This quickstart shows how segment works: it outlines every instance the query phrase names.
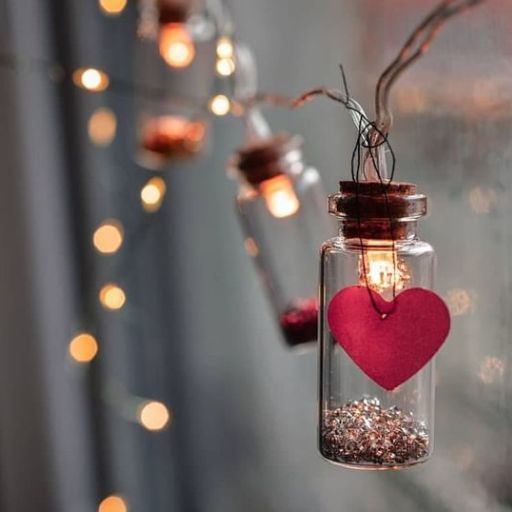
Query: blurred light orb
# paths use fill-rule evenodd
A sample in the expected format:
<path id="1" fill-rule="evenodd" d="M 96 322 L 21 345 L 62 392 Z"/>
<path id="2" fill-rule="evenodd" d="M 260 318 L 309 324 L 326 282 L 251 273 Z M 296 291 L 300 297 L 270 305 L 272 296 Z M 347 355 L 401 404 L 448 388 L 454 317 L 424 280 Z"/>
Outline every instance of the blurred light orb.
<path id="1" fill-rule="evenodd" d="M 98 344 L 95 338 L 91 335 L 87 333 L 80 333 L 71 340 L 69 344 L 69 354 L 76 362 L 85 363 L 92 361 L 97 354 L 98 350 Z"/>
<path id="2" fill-rule="evenodd" d="M 104 499 L 100 504 L 98 508 L 98 512 L 127 512 L 128 510 L 127 504 L 123 498 L 117 495 L 111 495 Z"/>
<path id="3" fill-rule="evenodd" d="M 210 101 L 210 109 L 215 115 L 220 116 L 224 116 L 229 113 L 231 107 L 231 103 L 228 97 L 224 95 L 220 94 L 213 97 Z"/>
<path id="4" fill-rule="evenodd" d="M 105 90 L 109 84 L 109 77 L 103 72 L 95 68 L 78 68 L 73 74 L 73 82 L 79 87 L 92 92 L 100 92 Z"/>
<path id="5" fill-rule="evenodd" d="M 127 0 L 99 0 L 100 7 L 105 14 L 113 16 L 121 14 L 125 8 L 127 4 Z"/>
<path id="6" fill-rule="evenodd" d="M 235 62 L 234 62 L 233 58 L 222 58 L 217 60 L 216 67 L 217 73 L 222 76 L 231 76 L 234 72 L 236 68 Z"/>
<path id="7" fill-rule="evenodd" d="M 477 186 L 472 189 L 469 194 L 469 199 L 470 205 L 473 211 L 478 214 L 488 214 L 497 203 L 498 198 L 495 190 L 489 187 L 481 187 Z"/>
<path id="8" fill-rule="evenodd" d="M 93 112 L 93 113 L 89 119 L 88 124 L 88 132 L 90 140 L 95 144 L 99 146 L 107 146 L 112 142 L 115 137 L 117 129 L 117 119 L 114 113 L 109 108 L 99 108 Z"/>
<path id="9" fill-rule="evenodd" d="M 230 37 L 226 36 L 221 36 L 217 42 L 216 51 L 218 59 L 224 59 L 233 58 L 234 54 L 234 46 L 232 41 Z"/>
<path id="10" fill-rule="evenodd" d="M 94 233 L 93 238 L 93 244 L 97 251 L 104 254 L 114 254 L 122 245 L 124 236 L 123 233 L 123 229 L 120 223 L 115 220 L 107 220 L 98 227 Z"/>
<path id="11" fill-rule="evenodd" d="M 466 314 L 472 311 L 474 307 L 474 302 L 472 297 L 470 293 L 464 289 L 458 288 L 451 289 L 447 291 L 446 302 L 448 306 L 450 312 L 452 316 L 461 316 Z"/>
<path id="12" fill-rule="evenodd" d="M 160 54 L 166 63 L 170 66 L 176 68 L 184 68 L 189 66 L 195 58 L 195 49 L 194 44 L 185 24 L 181 23 L 169 23 L 161 26 L 159 34 L 159 48 Z"/>
<path id="13" fill-rule="evenodd" d="M 109 310 L 117 310 L 121 309 L 124 305 L 126 301 L 126 297 L 125 293 L 123 289 L 117 285 L 113 283 L 109 283 L 102 287 L 99 293 L 99 299 L 102 306 Z"/>
<path id="14" fill-rule="evenodd" d="M 491 384 L 502 377 L 503 377 L 505 368 L 504 364 L 502 360 L 496 357 L 492 356 L 486 356 L 482 362 L 480 368 L 478 375 L 481 381 L 485 384 Z"/>
<path id="15" fill-rule="evenodd" d="M 170 421 L 170 413 L 165 404 L 157 401 L 147 401 L 140 406 L 138 413 L 138 419 L 142 426 L 151 431 L 159 431 L 164 429 Z"/>
<path id="16" fill-rule="evenodd" d="M 164 180 L 160 177 L 153 177 L 143 187 L 140 194 L 142 205 L 145 211 L 150 212 L 156 212 L 160 207 L 166 194 L 166 185 Z"/>

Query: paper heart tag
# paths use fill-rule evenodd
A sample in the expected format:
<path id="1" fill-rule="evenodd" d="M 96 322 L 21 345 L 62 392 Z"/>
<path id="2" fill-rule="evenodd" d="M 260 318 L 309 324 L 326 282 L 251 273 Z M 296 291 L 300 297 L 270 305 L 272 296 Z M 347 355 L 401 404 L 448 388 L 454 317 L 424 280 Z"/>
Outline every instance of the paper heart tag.
<path id="1" fill-rule="evenodd" d="M 370 298 L 368 288 L 361 286 L 351 286 L 343 289 L 336 293 L 328 305 L 327 314 L 328 325 L 333 336 L 358 367 L 371 379 L 386 390 L 392 390 L 412 377 L 430 361 L 443 344 L 450 330 L 450 315 L 447 307 L 441 298 L 433 292 L 422 288 L 412 288 L 402 292 L 396 296 L 395 303 L 386 301 L 376 292 L 369 290 L 379 310 L 389 314 L 383 319 L 375 309 Z"/>

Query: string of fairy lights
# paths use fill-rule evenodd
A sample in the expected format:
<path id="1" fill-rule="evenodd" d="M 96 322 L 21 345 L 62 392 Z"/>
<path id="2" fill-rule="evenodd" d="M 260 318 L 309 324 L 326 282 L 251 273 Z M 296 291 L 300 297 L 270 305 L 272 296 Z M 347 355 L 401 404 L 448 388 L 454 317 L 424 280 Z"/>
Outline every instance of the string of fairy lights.
<path id="1" fill-rule="evenodd" d="M 104 70 L 93 67 L 83 67 L 73 70 L 66 70 L 59 64 L 39 60 L 23 59 L 8 55 L 0 55 L 0 65 L 22 71 L 44 71 L 54 82 L 62 82 L 68 79 L 77 87 L 91 94 L 114 91 L 159 99 L 167 96 L 167 91 L 149 90 L 117 80 Z M 120 383 L 107 383 L 106 401 L 111 405 L 118 408 L 124 417 L 139 424 L 149 432 L 157 433 L 168 428 L 172 421 L 172 412 L 168 405 L 158 400 L 136 396 L 127 392 Z M 187 30 L 186 23 L 173 23 L 161 27 L 156 38 L 161 56 L 168 65 L 177 69 L 187 67 L 195 57 L 194 43 Z M 111 257 L 120 253 L 126 244 L 127 234 L 122 222 L 115 218 L 105 218 L 92 233 L 91 244 L 100 257 Z M 118 123 L 115 112 L 102 105 L 92 112 L 87 123 L 87 131 L 90 142 L 99 147 L 108 147 L 116 138 Z M 74 365 L 87 366 L 97 358 L 101 351 L 101 342 L 89 328 L 74 334 L 67 346 L 68 359 Z M 222 79 L 233 80 L 236 69 L 235 48 L 230 29 L 216 27 L 216 50 L 215 73 Z M 140 189 L 140 208 L 148 215 L 158 213 L 165 199 L 167 186 L 165 179 L 158 174 L 147 180 Z M 129 299 L 122 285 L 113 280 L 106 282 L 100 287 L 97 298 L 104 310 L 112 313 L 119 312 L 125 308 Z M 200 112 L 223 116 L 236 111 L 235 104 L 227 94 L 214 94 L 209 100 L 191 100 Z M 129 508 L 127 498 L 118 492 L 104 497 L 98 505 L 98 512 L 127 512 Z M 98 8 L 106 17 L 119 17 L 128 6 L 128 0 L 98 0 Z M 139 0 L 141 24 L 147 20 L 147 13 L 153 9 L 153 17 L 158 14 L 159 0 Z M 159 122 L 158 127 L 174 130 L 180 125 L 175 120 L 173 124 Z M 148 31 L 147 26 L 143 35 L 147 39 L 154 38 L 154 27 Z M 174 153 L 164 153 L 166 165 L 173 161 Z M 175 139 L 167 137 L 166 144 L 175 144 Z M 193 151 L 178 156 L 193 156 Z"/>

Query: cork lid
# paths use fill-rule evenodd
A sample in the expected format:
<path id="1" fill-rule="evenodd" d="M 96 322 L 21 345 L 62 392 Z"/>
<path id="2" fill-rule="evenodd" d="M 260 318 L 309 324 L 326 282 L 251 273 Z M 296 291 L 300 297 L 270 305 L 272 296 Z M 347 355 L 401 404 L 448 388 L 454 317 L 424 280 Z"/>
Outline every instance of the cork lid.
<path id="1" fill-rule="evenodd" d="M 302 149 L 303 139 L 299 136 L 292 136 L 286 133 L 281 133 L 269 139 L 258 141 L 239 148 L 231 164 L 237 168 L 249 184 L 256 185 L 266 180 L 281 174 L 285 173 L 287 166 L 295 161 L 299 161 L 302 157 Z"/>
<path id="2" fill-rule="evenodd" d="M 187 19 L 189 15 L 191 2 L 184 0 L 158 0 L 158 4 L 159 22 L 161 25 L 169 23 L 184 23 Z"/>
<path id="3" fill-rule="evenodd" d="M 374 182 L 365 182 L 341 181 L 339 192 L 329 196 L 329 212 L 338 218 L 353 219 L 384 219 L 396 221 L 415 220 L 427 214 L 427 197 L 423 194 L 418 194 L 416 185 L 411 183 L 397 182 L 386 183 Z"/>

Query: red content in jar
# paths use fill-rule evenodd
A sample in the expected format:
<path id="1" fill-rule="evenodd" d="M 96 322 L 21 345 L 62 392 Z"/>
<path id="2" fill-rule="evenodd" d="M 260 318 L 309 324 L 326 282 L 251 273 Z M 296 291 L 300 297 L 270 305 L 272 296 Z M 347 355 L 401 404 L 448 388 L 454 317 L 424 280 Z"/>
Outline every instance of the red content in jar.
<path id="1" fill-rule="evenodd" d="M 280 320 L 281 327 L 288 345 L 293 346 L 315 341 L 317 338 L 318 314 L 318 302 L 316 298 L 302 299 L 294 301 L 292 305 L 281 315 Z"/>

